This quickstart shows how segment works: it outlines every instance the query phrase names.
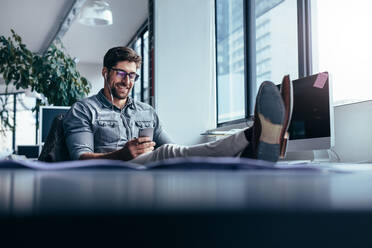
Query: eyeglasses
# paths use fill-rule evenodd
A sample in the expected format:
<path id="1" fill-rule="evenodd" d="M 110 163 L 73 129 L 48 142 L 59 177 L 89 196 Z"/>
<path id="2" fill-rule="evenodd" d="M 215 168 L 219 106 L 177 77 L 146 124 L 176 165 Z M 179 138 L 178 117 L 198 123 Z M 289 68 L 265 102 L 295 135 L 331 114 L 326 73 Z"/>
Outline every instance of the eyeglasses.
<path id="1" fill-rule="evenodd" d="M 137 73 L 133 72 L 131 72 L 129 73 L 124 70 L 115 68 L 109 68 L 112 70 L 116 72 L 116 76 L 122 80 L 125 80 L 128 75 L 130 80 L 130 81 L 134 81 L 134 82 L 138 80 L 139 76 Z"/>

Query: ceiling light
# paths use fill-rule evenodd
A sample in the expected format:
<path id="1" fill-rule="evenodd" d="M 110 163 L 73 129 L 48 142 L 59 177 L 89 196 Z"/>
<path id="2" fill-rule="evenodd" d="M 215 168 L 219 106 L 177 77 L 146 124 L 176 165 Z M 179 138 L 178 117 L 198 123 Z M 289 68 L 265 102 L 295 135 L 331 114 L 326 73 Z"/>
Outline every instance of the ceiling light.
<path id="1" fill-rule="evenodd" d="M 84 6 L 82 9 L 80 13 L 79 22 L 82 24 L 90 26 L 105 26 L 113 24 L 112 12 L 108 3 L 104 1 L 98 0 L 89 0 Z"/>

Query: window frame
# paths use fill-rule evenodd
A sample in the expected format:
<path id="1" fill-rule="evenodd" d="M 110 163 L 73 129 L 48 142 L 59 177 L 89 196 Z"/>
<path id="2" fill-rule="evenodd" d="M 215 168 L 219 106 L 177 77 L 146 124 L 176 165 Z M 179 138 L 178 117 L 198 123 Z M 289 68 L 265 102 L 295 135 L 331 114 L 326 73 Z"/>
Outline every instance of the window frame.
<path id="1" fill-rule="evenodd" d="M 25 94 L 27 92 L 20 91 L 22 92 L 4 93 L 0 93 L 0 96 L 10 97 L 13 96 L 13 123 L 14 127 L 11 131 L 12 135 L 12 149 L 14 153 L 16 149 L 16 139 L 17 121 L 16 123 L 17 115 L 17 95 L 21 94 Z M 38 142 L 38 108 L 37 110 L 35 120 L 36 127 L 35 134 L 35 146 Z M 35 98 L 35 107 L 37 103 L 36 101 L 38 101 Z"/>
<path id="2" fill-rule="evenodd" d="M 216 70 L 216 124 L 217 128 L 224 127 L 231 125 L 246 123 L 253 120 L 256 87 L 256 43 L 255 39 L 256 35 L 256 30 L 255 1 L 243 1 L 243 24 L 244 46 L 244 68 L 245 108 L 245 118 L 219 123 L 218 118 L 219 111 L 218 106 L 218 70 Z M 312 73 L 312 45 L 311 40 L 312 36 L 311 31 L 311 5 L 310 0 L 297 0 L 297 20 L 298 64 L 298 76 L 299 78 L 311 75 Z M 217 0 L 215 0 L 215 38 L 216 42 L 215 46 L 216 59 L 217 57 L 218 52 L 217 33 Z M 214 65 L 218 68 L 217 58 Z"/>
<path id="3" fill-rule="evenodd" d="M 149 104 L 153 106 L 154 106 L 153 95 L 153 86 L 151 74 L 151 66 L 152 62 L 151 53 L 151 46 L 150 42 L 151 42 L 150 30 L 148 20 L 146 20 L 141 26 L 133 37 L 127 45 L 127 46 L 132 48 L 133 50 L 135 47 L 135 45 L 138 40 L 141 40 L 141 46 L 140 51 L 141 49 L 142 64 L 140 68 L 141 73 L 140 82 L 141 85 L 140 90 L 140 102 L 144 102 L 145 98 L 144 91 L 145 91 L 144 84 L 144 71 L 146 70 L 148 71 L 147 75 L 149 75 L 147 79 L 149 84 L 148 92 L 148 96 L 149 102 L 146 102 Z M 148 33 L 148 53 L 147 55 L 148 59 L 147 63 L 148 67 L 144 69 L 144 55 L 143 57 L 145 50 L 144 35 L 147 31 Z M 134 88 L 131 93 L 131 96 L 134 97 Z"/>

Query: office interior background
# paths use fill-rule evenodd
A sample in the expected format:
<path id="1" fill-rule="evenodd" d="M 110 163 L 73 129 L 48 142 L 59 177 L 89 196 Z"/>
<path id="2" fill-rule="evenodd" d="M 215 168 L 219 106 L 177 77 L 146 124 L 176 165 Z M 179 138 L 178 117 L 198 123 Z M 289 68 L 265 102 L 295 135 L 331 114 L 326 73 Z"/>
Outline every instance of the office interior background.
<path id="1" fill-rule="evenodd" d="M 103 56 L 108 49 L 114 46 L 127 45 L 135 49 L 143 58 L 143 65 L 139 71 L 140 79 L 134 88 L 132 97 L 153 105 L 168 132 L 177 143 L 189 145 L 206 141 L 205 137 L 199 134 L 212 129 L 246 124 L 246 119 L 252 114 L 254 100 L 259 84 L 266 79 L 278 84 L 286 73 L 293 79 L 328 70 L 331 76 L 334 112 L 335 142 L 333 149 L 344 162 L 372 161 L 369 149 L 372 145 L 371 115 L 372 103 L 371 79 L 370 74 L 372 51 L 369 47 L 372 42 L 372 36 L 369 31 L 371 2 L 367 0 L 348 1 L 344 0 L 198 0 L 108 0 L 113 14 L 113 25 L 105 27 L 90 27 L 80 24 L 76 17 L 61 38 L 68 54 L 76 59 L 79 72 L 93 84 L 89 95 L 95 95 L 104 85 L 101 73 Z M 0 11 L 0 35 L 10 36 L 10 29 L 14 29 L 33 52 L 43 52 L 54 38 L 66 14 L 77 1 L 69 0 L 30 0 L 2 0 Z M 7 106 L 16 120 L 15 132 L 8 130 L 5 136 L 0 137 L 0 155 L 11 154 L 18 145 L 33 145 L 37 143 L 37 122 L 36 113 L 31 111 L 36 101 L 35 95 L 28 91 L 12 89 L 8 92 L 10 99 Z M 0 76 L 0 98 L 5 98 L 4 81 Z"/>

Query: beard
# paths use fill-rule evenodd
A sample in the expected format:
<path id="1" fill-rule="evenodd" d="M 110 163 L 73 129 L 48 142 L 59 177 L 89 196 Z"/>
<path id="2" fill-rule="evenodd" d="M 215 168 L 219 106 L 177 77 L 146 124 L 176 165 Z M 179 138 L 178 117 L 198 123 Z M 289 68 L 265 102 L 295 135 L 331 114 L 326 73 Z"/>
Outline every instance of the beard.
<path id="1" fill-rule="evenodd" d="M 120 95 L 115 87 L 115 83 L 111 88 L 111 90 L 113 97 L 121 100 L 126 99 L 128 97 L 130 90 L 131 89 L 127 89 L 128 91 L 128 93 L 124 95 L 122 95 L 124 94 Z"/>

